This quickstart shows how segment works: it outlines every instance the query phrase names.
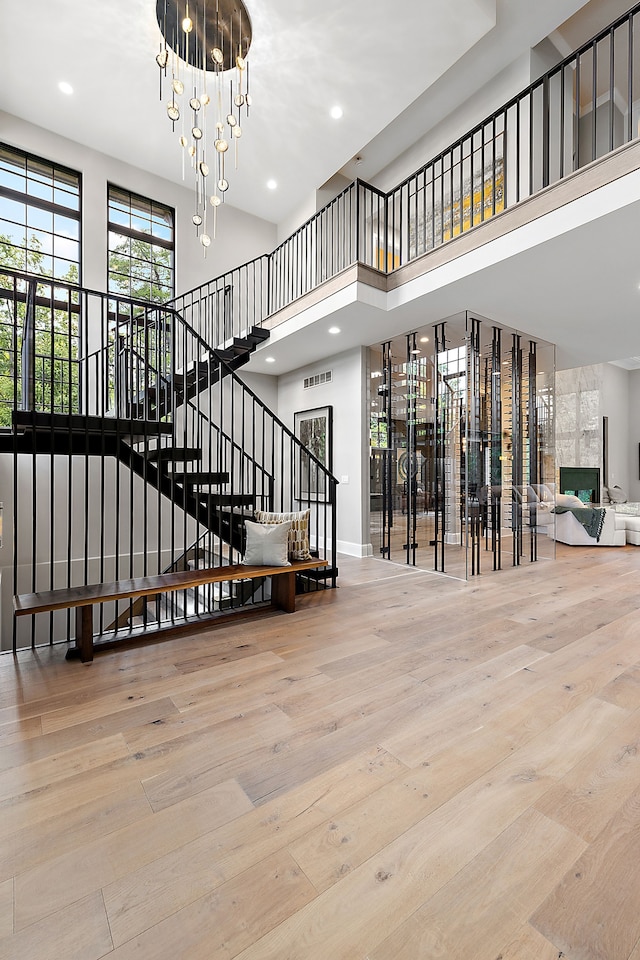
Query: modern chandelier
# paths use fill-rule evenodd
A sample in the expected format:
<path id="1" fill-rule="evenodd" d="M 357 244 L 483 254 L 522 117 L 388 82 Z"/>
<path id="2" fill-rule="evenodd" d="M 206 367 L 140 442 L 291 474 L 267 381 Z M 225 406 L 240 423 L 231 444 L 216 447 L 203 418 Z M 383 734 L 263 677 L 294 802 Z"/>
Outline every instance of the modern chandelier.
<path id="1" fill-rule="evenodd" d="M 251 102 L 247 56 L 252 37 L 251 22 L 242 0 L 156 0 L 156 12 L 162 38 L 156 59 L 160 72 L 160 100 L 167 94 L 166 111 L 182 151 L 183 180 L 186 166 L 190 165 L 195 178 L 195 209 L 192 219 L 201 243 L 206 250 L 212 239 L 208 229 L 209 217 L 213 222 L 212 234 L 216 236 L 217 210 L 229 187 L 229 156 L 233 155 L 232 165 L 237 169 L 242 116 L 248 116 Z"/>

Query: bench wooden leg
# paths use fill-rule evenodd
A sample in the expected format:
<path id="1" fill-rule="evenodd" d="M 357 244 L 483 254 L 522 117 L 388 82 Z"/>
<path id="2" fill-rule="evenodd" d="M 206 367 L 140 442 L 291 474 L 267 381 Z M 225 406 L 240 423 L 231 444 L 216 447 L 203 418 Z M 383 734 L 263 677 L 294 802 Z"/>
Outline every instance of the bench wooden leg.
<path id="1" fill-rule="evenodd" d="M 79 651 L 81 662 L 91 662 L 93 659 L 93 605 L 88 605 L 76 607 L 76 646 Z"/>
<path id="2" fill-rule="evenodd" d="M 295 571 L 288 571 L 288 572 L 271 576 L 271 601 L 273 606 L 286 612 L 291 613 L 295 612 Z"/>

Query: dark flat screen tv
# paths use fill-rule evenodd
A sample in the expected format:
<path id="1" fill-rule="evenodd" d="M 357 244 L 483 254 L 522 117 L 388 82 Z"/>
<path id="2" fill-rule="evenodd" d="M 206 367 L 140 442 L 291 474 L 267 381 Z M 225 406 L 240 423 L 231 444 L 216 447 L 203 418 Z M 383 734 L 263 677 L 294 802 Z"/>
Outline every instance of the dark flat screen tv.
<path id="1" fill-rule="evenodd" d="M 571 494 L 577 496 L 586 504 L 600 504 L 600 468 L 574 467 L 559 467 L 560 492 L 564 494 Z"/>

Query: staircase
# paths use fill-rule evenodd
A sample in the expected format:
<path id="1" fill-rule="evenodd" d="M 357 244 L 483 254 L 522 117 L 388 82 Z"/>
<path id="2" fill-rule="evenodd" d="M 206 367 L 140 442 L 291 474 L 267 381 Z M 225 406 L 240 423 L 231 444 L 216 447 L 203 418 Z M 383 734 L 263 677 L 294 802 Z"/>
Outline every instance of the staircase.
<path id="1" fill-rule="evenodd" d="M 284 512 L 309 508 L 312 555 L 330 560 L 328 568 L 300 575 L 299 590 L 320 589 L 335 585 L 335 481 L 320 463 L 312 468 L 326 473 L 326 503 L 296 500 L 298 479 L 315 459 L 236 374 L 269 332 L 257 326 L 214 347 L 208 345 L 183 317 L 170 308 L 138 304 L 83 290 L 73 316 L 83 329 L 78 340 L 85 345 L 85 356 L 56 356 L 50 368 L 58 379 L 79 384 L 60 404 L 52 383 L 33 381 L 31 409 L 21 410 L 21 385 L 31 363 L 37 368 L 37 337 L 34 358 L 23 357 L 10 428 L 0 432 L 0 453 L 13 453 L 17 522 L 14 526 L 14 594 L 39 591 L 241 562 L 244 545 L 244 523 L 259 510 Z M 270 578 L 257 578 L 157 595 L 152 598 L 101 605 L 94 623 L 101 637 L 117 638 L 182 626 L 262 605 L 270 596 Z M 14 647 L 71 638 L 75 629 L 67 612 L 39 614 L 13 625 Z M 55 313 L 39 306 L 31 319 L 37 329 L 59 322 L 59 299 Z M 98 337 L 87 320 L 98 315 L 106 319 Z M 19 301 L 21 276 L 15 274 L 15 298 Z"/>

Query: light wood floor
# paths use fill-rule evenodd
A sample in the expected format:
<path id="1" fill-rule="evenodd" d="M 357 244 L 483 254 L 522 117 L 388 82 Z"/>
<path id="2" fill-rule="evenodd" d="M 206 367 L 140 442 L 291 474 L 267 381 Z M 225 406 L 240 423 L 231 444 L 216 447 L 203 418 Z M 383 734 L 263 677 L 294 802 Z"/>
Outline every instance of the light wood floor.
<path id="1" fill-rule="evenodd" d="M 4 960 L 364 960 L 640 960 L 640 548 L 573 548 L 558 546 L 558 559 L 461 583 L 377 560 L 341 559 L 341 589 L 300 599 L 298 611 L 182 639 L 102 654 L 90 665 L 64 661 L 64 649 L 0 657 L 0 957 Z"/>

